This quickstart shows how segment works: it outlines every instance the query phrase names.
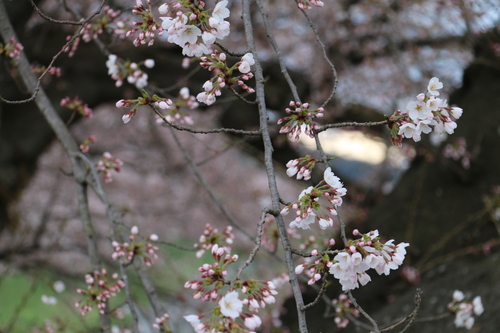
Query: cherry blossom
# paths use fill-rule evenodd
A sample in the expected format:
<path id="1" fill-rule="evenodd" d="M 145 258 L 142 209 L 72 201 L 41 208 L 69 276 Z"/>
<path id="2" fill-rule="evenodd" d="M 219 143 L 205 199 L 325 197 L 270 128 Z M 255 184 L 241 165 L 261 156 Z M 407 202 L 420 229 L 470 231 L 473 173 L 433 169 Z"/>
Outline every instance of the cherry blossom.
<path id="1" fill-rule="evenodd" d="M 464 293 L 456 289 L 453 293 L 452 302 L 448 304 L 448 310 L 455 314 L 454 324 L 457 328 L 464 327 L 467 329 L 471 329 L 473 327 L 475 320 L 474 315 L 479 316 L 484 312 L 484 308 L 480 296 L 475 297 L 472 302 L 467 302 L 463 301 L 465 297 Z"/>
<path id="2" fill-rule="evenodd" d="M 427 92 L 418 94 L 415 101 L 410 101 L 406 106 L 405 111 L 396 110 L 394 114 L 389 118 L 390 121 L 389 126 L 391 130 L 390 138 L 394 145 L 401 146 L 403 137 L 411 138 L 416 142 L 421 141 L 421 133 L 428 134 L 434 130 L 434 133 L 440 134 L 444 132 L 452 134 L 457 126 L 456 122 L 450 117 L 450 113 L 455 120 L 461 117 L 463 110 L 458 107 L 449 107 L 446 101 L 436 97 L 440 94 L 437 90 L 441 89 L 443 85 L 438 78 L 434 77 L 429 82 Z"/>
<path id="3" fill-rule="evenodd" d="M 234 319 L 240 316 L 243 306 L 243 302 L 239 298 L 238 291 L 229 291 L 226 295 L 222 297 L 218 304 L 219 304 L 221 313 L 225 316 Z"/>
<path id="4" fill-rule="evenodd" d="M 345 249 L 338 253 L 333 259 L 333 264 L 330 268 L 330 272 L 340 283 L 344 291 L 355 289 L 361 285 L 365 285 L 371 280 L 370 276 L 365 272 L 373 268 L 380 275 L 384 274 L 389 275 L 391 270 L 395 270 L 402 264 L 406 254 L 406 248 L 410 244 L 401 242 L 397 245 L 393 245 L 393 239 L 381 244 L 377 229 L 367 234 L 363 234 L 359 239 L 349 241 Z"/>
<path id="5" fill-rule="evenodd" d="M 285 123 L 280 130 L 280 133 L 287 133 L 290 138 L 294 138 L 297 142 L 302 132 L 303 132 L 310 137 L 314 137 L 313 130 L 319 129 L 319 126 L 312 122 L 312 118 L 318 118 L 323 117 L 324 109 L 321 107 L 314 110 L 310 110 L 310 104 L 291 101 L 289 104 L 291 108 L 286 108 L 285 110 L 290 116 L 279 119 L 278 124 Z"/>

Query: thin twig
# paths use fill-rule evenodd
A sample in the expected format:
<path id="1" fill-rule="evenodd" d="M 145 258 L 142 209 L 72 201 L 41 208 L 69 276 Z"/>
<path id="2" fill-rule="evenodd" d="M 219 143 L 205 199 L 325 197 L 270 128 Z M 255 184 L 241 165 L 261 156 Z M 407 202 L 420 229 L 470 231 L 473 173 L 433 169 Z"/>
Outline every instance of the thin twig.
<path id="1" fill-rule="evenodd" d="M 350 290 L 346 292 L 348 296 L 355 308 L 366 318 L 372 323 L 374 330 L 373 328 L 373 333 L 380 333 L 380 329 L 379 329 L 376 321 L 369 315 L 359 305 L 356 300 L 353 296 Z"/>
<path id="2" fill-rule="evenodd" d="M 199 250 L 198 248 L 192 247 L 188 247 L 179 245 L 171 242 L 165 241 L 156 241 L 151 243 L 160 244 L 161 244 L 169 246 L 185 251 L 194 251 L 192 252 Z"/>
<path id="3" fill-rule="evenodd" d="M 41 81 L 49 71 L 52 67 L 57 58 L 64 52 L 66 48 L 70 46 L 80 35 L 83 30 L 84 26 L 83 24 L 82 26 L 64 45 L 52 58 L 51 62 L 49 64 L 35 82 L 32 95 L 28 99 L 13 101 L 15 100 L 8 100 L 0 96 L 0 101 L 10 104 L 21 104 L 29 102 L 33 100 L 38 96 L 40 89 Z M 6 8 L 3 8 L 0 14 L 0 22 L 5 22 L 5 24 L 11 24 L 7 16 Z M 104 0 L 97 12 L 82 22 L 85 24 L 96 15 L 100 12 L 105 2 Z M 12 28 L 12 34 L 8 28 L 7 31 L 3 32 L 2 30 L 2 35 L 5 34 L 9 35 L 17 40 L 18 40 Z M 29 91 L 33 83 L 31 81 L 27 87 Z M 21 56 L 27 59 L 23 51 Z M 2 7 L 4 7 L 2 1 Z M 4 39 L 9 41 L 10 39 Z"/>
<path id="4" fill-rule="evenodd" d="M 323 296 L 325 294 L 327 285 L 328 283 L 328 272 L 322 272 L 324 273 L 322 279 L 322 284 L 317 296 L 316 297 L 314 301 L 306 305 L 304 305 L 302 309 L 305 311 L 306 310 L 316 305 Z"/>
<path id="5" fill-rule="evenodd" d="M 214 44 L 218 46 L 223 52 L 231 56 L 237 57 L 241 57 L 245 55 L 249 51 L 243 52 L 233 52 L 229 50 L 220 43 L 221 42 L 215 41 Z"/>
<path id="6" fill-rule="evenodd" d="M 299 102 L 301 101 L 297 91 L 297 88 L 290 76 L 284 62 L 283 55 L 275 40 L 271 29 L 269 24 L 268 15 L 261 1 L 260 0 L 256 0 L 260 12 L 263 20 L 267 36 L 277 56 L 281 71 L 282 74 L 287 82 L 289 86 L 295 101 Z"/>
<path id="7" fill-rule="evenodd" d="M 385 125 L 390 123 L 390 120 L 387 119 L 382 121 L 376 122 L 361 122 L 363 123 L 355 122 L 347 122 L 331 124 L 324 125 L 319 127 L 319 129 L 315 131 L 319 133 L 331 128 L 354 127 L 369 127 L 376 126 Z"/>
<path id="8" fill-rule="evenodd" d="M 395 328 L 405 322 L 409 320 L 408 324 L 399 333 L 403 333 L 412 325 L 415 320 L 419 310 L 420 309 L 421 301 L 422 289 L 418 288 L 415 295 L 415 309 L 408 315 L 404 318 L 382 329 L 380 329 L 380 332 L 383 332 L 391 330 Z M 373 331 L 369 332 L 373 333 Z"/>
<path id="9" fill-rule="evenodd" d="M 319 36 L 319 33 L 314 22 L 310 18 L 306 11 L 299 7 L 300 10 L 306 18 L 311 28 L 315 35 L 317 42 L 322 47 L 323 57 L 330 67 L 332 72 L 334 82 L 333 83 L 332 89 L 329 96 L 321 106 L 321 107 L 325 107 L 329 103 L 336 93 L 337 88 L 338 84 L 338 77 L 336 69 L 334 65 L 329 58 L 326 52 L 326 47 Z M 295 2 L 298 4 L 298 1 Z"/>
<path id="10" fill-rule="evenodd" d="M 198 167 L 196 165 L 191 156 L 188 152 L 173 129 L 171 127 L 171 133 L 177 145 L 181 151 L 196 177 L 202 186 L 225 217 L 227 218 L 229 222 L 247 237 L 251 240 L 253 238 L 242 226 L 226 208 L 220 200 L 215 194 L 204 178 L 199 171 Z"/>
<path id="11" fill-rule="evenodd" d="M 120 268 L 122 279 L 125 285 L 126 303 L 128 304 L 130 312 L 132 316 L 133 323 L 134 333 L 138 333 L 140 332 L 138 324 L 139 324 L 138 316 L 134 305 L 135 304 L 132 298 L 130 288 L 128 277 L 128 276 L 125 271 L 125 269 L 122 263 L 119 264 Z"/>
<path id="12" fill-rule="evenodd" d="M 261 135 L 260 131 L 251 131 L 243 130 L 228 128 L 222 128 L 210 130 L 195 130 L 191 128 L 175 124 L 167 120 L 166 117 L 161 114 L 155 107 L 151 105 L 151 107 L 158 116 L 163 120 L 165 124 L 171 127 L 181 131 L 186 131 L 195 134 L 204 134 L 225 133 L 238 134 L 242 135 L 255 136 L 259 136 Z"/>
<path id="13" fill-rule="evenodd" d="M 58 20 L 54 19 L 48 16 L 41 11 L 36 5 L 33 0 L 29 0 L 34 8 L 40 16 L 46 20 L 51 22 L 53 23 L 60 24 L 77 25 L 82 26 L 84 25 L 93 18 L 99 14 L 104 6 L 105 2 L 105 0 L 102 1 L 101 4 L 96 12 L 95 12 L 84 21 L 78 21 Z"/>
<path id="14" fill-rule="evenodd" d="M 268 210 L 264 209 L 261 214 L 261 218 L 257 226 L 257 233 L 255 239 L 255 246 L 251 252 L 248 258 L 244 263 L 238 270 L 236 275 L 232 282 L 233 283 L 235 281 L 240 279 L 240 276 L 244 269 L 250 265 L 254 259 L 257 253 L 261 246 L 262 236 L 263 225 L 265 224 L 265 220 L 267 213 L 268 215 Z"/>
<path id="15" fill-rule="evenodd" d="M 252 101 L 248 100 L 243 96 L 236 91 L 235 89 L 230 86 L 227 86 L 227 87 L 237 98 L 241 100 L 245 103 L 251 105 L 256 105 L 257 103 L 256 101 Z"/>

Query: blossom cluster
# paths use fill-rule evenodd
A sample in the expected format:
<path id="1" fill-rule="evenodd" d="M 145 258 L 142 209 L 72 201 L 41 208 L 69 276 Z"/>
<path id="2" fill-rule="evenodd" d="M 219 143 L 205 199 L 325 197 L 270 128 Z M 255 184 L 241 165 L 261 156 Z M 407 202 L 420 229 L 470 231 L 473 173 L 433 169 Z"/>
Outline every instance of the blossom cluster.
<path id="1" fill-rule="evenodd" d="M 96 139 L 94 135 L 90 135 L 89 137 L 80 144 L 79 149 L 83 152 L 81 153 L 86 153 L 89 151 L 90 145 L 91 144 L 96 142 Z"/>
<path id="2" fill-rule="evenodd" d="M 330 215 L 337 215 L 336 207 L 341 206 L 343 201 L 342 198 L 347 192 L 339 178 L 332 172 L 329 166 L 324 173 L 324 179 L 315 187 L 311 186 L 301 192 L 297 201 L 287 206 L 281 211 L 281 215 L 287 215 L 291 209 L 296 210 L 296 219 L 289 224 L 291 228 L 309 229 L 311 224 L 317 221 L 321 229 L 325 229 L 333 226 L 333 220 Z M 324 204 L 319 201 L 320 198 L 325 198 L 328 204 Z"/>
<path id="3" fill-rule="evenodd" d="M 8 43 L 4 45 L 4 44 L 0 43 L 0 54 L 12 59 L 19 59 L 20 53 L 23 49 L 23 48 L 22 44 L 16 42 L 15 38 L 11 38 L 8 42 Z"/>
<path id="4" fill-rule="evenodd" d="M 406 254 L 406 248 L 410 244 L 401 242 L 397 245 L 393 244 L 395 240 L 390 240 L 384 243 L 381 243 L 378 230 L 372 231 L 366 234 L 359 234 L 359 230 L 354 230 L 353 235 L 361 235 L 361 238 L 349 241 L 346 247 L 333 258 L 333 264 L 330 268 L 330 273 L 334 275 L 340 282 L 344 291 L 355 289 L 359 287 L 359 284 L 365 285 L 371 280 L 370 276 L 365 272 L 373 268 L 380 275 L 384 274 L 389 275 L 391 270 L 396 270 L 402 264 Z"/>
<path id="5" fill-rule="evenodd" d="M 223 288 L 226 283 L 225 278 L 228 274 L 226 267 L 238 260 L 238 255 L 231 255 L 224 247 L 220 247 L 216 244 L 212 246 L 211 252 L 214 260 L 214 264 L 210 264 L 206 263 L 197 269 L 201 274 L 200 279 L 196 280 L 187 281 L 184 286 L 185 288 L 189 288 L 195 291 L 193 295 L 193 299 L 201 299 L 204 301 L 216 300 L 219 296 L 218 291 Z M 206 291 L 206 287 L 211 286 L 213 285 L 213 289 Z"/>
<path id="6" fill-rule="evenodd" d="M 455 120 L 460 118 L 463 112 L 462 108 L 456 107 L 449 107 L 446 100 L 438 98 L 439 94 L 439 90 L 444 86 L 437 77 L 433 77 L 429 82 L 426 93 L 422 93 L 418 94 L 415 100 L 408 103 L 404 111 L 397 110 L 390 118 L 391 140 L 395 146 L 401 146 L 403 137 L 407 138 L 411 138 L 416 142 L 421 141 L 421 133 L 429 134 L 433 130 L 438 134 L 445 132 L 451 135 L 457 126 Z"/>
<path id="7" fill-rule="evenodd" d="M 188 315 L 183 317 L 193 326 L 196 332 L 247 332 L 237 320 L 240 317 L 247 329 L 253 330 L 261 325 L 262 321 L 256 314 L 268 304 L 276 303 L 275 295 L 277 295 L 276 287 L 272 281 L 263 281 L 250 279 L 245 281 L 237 280 L 230 282 L 226 280 L 228 273 L 226 267 L 237 261 L 238 257 L 217 244 L 213 244 L 211 251 L 215 264 L 204 263 L 198 270 L 201 274 L 199 279 L 186 282 L 185 287 L 195 290 L 193 297 L 207 302 L 212 301 L 217 302 L 218 306 L 214 307 L 210 312 L 199 315 Z M 231 289 L 224 294 L 221 289 L 226 285 L 231 285 Z M 213 286 L 208 290 L 208 286 Z M 245 306 L 249 310 L 244 310 Z M 232 330 L 227 330 L 229 326 Z"/>
<path id="8" fill-rule="evenodd" d="M 140 66 L 143 65 L 147 68 L 153 68 L 155 64 L 154 59 L 148 59 L 138 64 L 139 63 L 132 62 L 128 60 L 124 60 L 120 58 L 113 54 L 110 54 L 106 63 L 108 70 L 108 75 L 110 75 L 112 79 L 116 81 L 115 85 L 118 87 L 122 86 L 122 85 L 125 80 L 131 84 L 133 84 L 139 89 L 146 87 L 148 83 L 148 76 L 145 72 L 141 70 Z"/>
<path id="9" fill-rule="evenodd" d="M 187 108 L 192 110 L 198 108 L 199 104 L 194 96 L 190 95 L 190 91 L 186 86 L 180 89 L 177 99 L 173 99 L 173 103 L 166 109 L 162 109 L 161 111 L 163 118 L 159 118 L 158 119 L 158 123 L 163 123 L 163 119 L 167 121 L 172 123 L 178 121 L 181 123 L 184 123 L 192 125 L 194 123 L 192 117 L 181 110 Z"/>
<path id="10" fill-rule="evenodd" d="M 118 10 L 114 10 L 109 6 L 104 6 L 103 11 L 104 15 L 98 18 L 96 23 L 86 23 L 83 28 L 80 34 L 73 42 L 71 46 L 66 47 L 64 51 L 69 53 L 69 57 L 73 56 L 77 49 L 81 40 L 87 43 L 98 38 L 98 36 L 106 32 L 123 39 L 126 34 L 126 19 L 120 16 L 121 12 Z M 66 36 L 66 40 L 70 40 L 73 36 Z"/>
<path id="11" fill-rule="evenodd" d="M 92 311 L 92 306 L 96 306 L 101 314 L 105 314 L 106 303 L 110 298 L 116 296 L 116 293 L 125 287 L 124 281 L 118 278 L 118 274 L 113 274 L 110 278 L 108 275 L 106 269 L 103 268 L 100 272 L 96 270 L 91 274 L 86 274 L 85 279 L 87 286 L 86 290 L 77 289 L 76 292 L 86 297 L 82 300 L 75 303 L 75 307 L 80 308 L 80 312 L 83 316 L 88 312 Z"/>
<path id="12" fill-rule="evenodd" d="M 133 7 L 132 13 L 136 15 L 141 15 L 141 21 L 134 21 L 133 24 L 134 28 L 128 31 L 126 34 L 127 37 L 134 36 L 139 31 L 138 37 L 134 39 L 133 43 L 136 47 L 147 43 L 148 46 L 152 46 L 154 43 L 155 34 L 158 33 L 159 37 L 163 35 L 163 29 L 161 25 L 155 19 L 152 14 L 151 0 L 146 0 L 148 8 L 146 8 L 141 0 L 136 0 L 136 6 Z"/>
<path id="13" fill-rule="evenodd" d="M 308 285 L 312 285 L 318 281 L 322 278 L 324 273 L 329 270 L 332 265 L 333 265 L 327 252 L 325 252 L 320 258 L 315 260 L 312 264 L 307 261 L 304 263 L 299 265 L 295 268 L 295 272 L 297 275 L 305 272 L 310 278 L 308 281 Z M 311 250 L 311 256 L 318 256 L 319 253 L 317 249 Z M 330 242 L 329 247 L 332 247 L 335 243 L 334 239 L 331 239 Z"/>
<path id="14" fill-rule="evenodd" d="M 230 12 L 227 7 L 228 1 L 224 0 L 217 3 L 213 10 L 206 9 L 204 1 L 191 2 L 175 0 L 169 3 L 162 4 L 159 8 L 160 15 L 166 15 L 159 17 L 163 20 L 162 28 L 168 32 L 168 41 L 178 45 L 183 48 L 182 54 L 191 57 L 199 57 L 205 54 L 211 53 L 210 48 L 213 43 L 218 39 L 222 39 L 230 34 L 230 24 L 224 19 L 230 16 Z"/>
<path id="15" fill-rule="evenodd" d="M 171 108 L 173 104 L 172 99 L 162 98 L 155 94 L 150 97 L 148 93 L 143 89 L 142 92 L 142 96 L 136 99 L 124 100 L 126 99 L 119 100 L 116 104 L 117 108 L 132 108 L 128 113 L 122 116 L 122 120 L 125 124 L 129 122 L 136 113 L 139 106 L 143 105 L 147 105 L 156 107 L 162 110 L 166 110 Z"/>
<path id="16" fill-rule="evenodd" d="M 150 243 L 149 241 L 157 241 L 159 237 L 155 234 L 152 234 L 147 238 L 145 244 L 137 239 L 139 232 L 137 225 L 131 228 L 131 232 L 129 236 L 129 242 L 120 243 L 116 241 L 113 241 L 112 244 L 114 251 L 112 255 L 113 260 L 118 260 L 123 259 L 123 263 L 126 264 L 130 263 L 137 256 L 142 257 L 145 265 L 148 266 L 152 266 L 154 260 L 158 258 L 156 252 L 159 248 Z"/>
<path id="17" fill-rule="evenodd" d="M 103 159 L 99 161 L 98 162 L 97 167 L 97 171 L 103 173 L 104 173 L 105 178 L 104 179 L 105 183 L 113 182 L 112 181 L 112 175 L 111 171 L 121 172 L 121 168 L 120 168 L 123 164 L 123 162 L 119 159 L 113 156 L 109 152 L 105 152 L 104 154 L 103 152 Z"/>
<path id="18" fill-rule="evenodd" d="M 336 299 L 332 300 L 332 303 L 335 308 L 335 314 L 334 321 L 339 328 L 344 328 L 348 325 L 349 321 L 347 317 L 349 314 L 355 317 L 359 317 L 360 313 L 356 308 L 351 307 L 352 303 L 349 299 L 346 294 L 342 294 Z"/>
<path id="19" fill-rule="evenodd" d="M 291 101 L 289 104 L 290 108 L 284 110 L 290 115 L 278 120 L 278 125 L 284 123 L 279 132 L 282 133 L 287 133 L 290 138 L 294 138 L 297 142 L 303 130 L 304 133 L 312 138 L 314 137 L 313 130 L 318 129 L 318 125 L 312 122 L 312 118 L 320 118 L 324 116 L 324 109 L 321 107 L 310 111 L 310 104 Z"/>
<path id="20" fill-rule="evenodd" d="M 191 324 L 197 333 L 220 332 L 248 332 L 249 329 L 252 332 L 262 324 L 261 317 L 251 312 L 258 312 L 258 308 L 263 307 L 267 304 L 271 304 L 275 302 L 274 296 L 269 293 L 271 291 L 276 294 L 275 288 L 272 282 L 268 281 L 268 290 L 269 295 L 264 297 L 263 302 L 258 302 L 255 298 L 249 299 L 241 299 L 237 290 L 229 290 L 218 302 L 218 306 L 214 308 L 210 315 L 205 314 L 199 315 L 188 315 L 183 317 Z M 243 321 L 243 325 L 248 329 L 244 329 L 241 324 L 236 320 L 240 317 Z M 242 310 L 248 305 L 249 311 Z M 206 319 L 203 323 L 201 319 Z"/>
<path id="21" fill-rule="evenodd" d="M 89 108 L 87 104 L 84 104 L 82 100 L 77 96 L 72 99 L 68 97 L 63 98 L 60 103 L 60 105 L 69 109 L 76 113 L 77 113 L 87 118 L 92 118 L 93 116 L 93 112 L 91 108 Z"/>
<path id="22" fill-rule="evenodd" d="M 155 330 L 165 333 L 170 333 L 172 332 L 170 328 L 168 327 L 167 323 L 170 318 L 170 317 L 166 312 L 164 315 L 160 317 L 155 319 L 155 323 L 152 325 Z"/>
<path id="23" fill-rule="evenodd" d="M 236 84 L 249 93 L 253 93 L 256 91 L 253 88 L 248 86 L 245 82 L 252 78 L 254 74 L 250 72 L 251 66 L 255 64 L 255 61 L 252 53 L 247 53 L 233 66 L 229 67 L 226 61 L 226 54 L 215 50 L 211 55 L 200 57 L 200 64 L 202 67 L 214 72 L 215 76 L 203 84 L 204 92 L 199 93 L 196 98 L 200 102 L 210 105 L 214 103 L 216 99 L 216 96 L 221 96 L 221 89 L 227 86 L 231 86 Z M 242 73 L 241 75 L 233 76 L 233 73 L 235 69 Z"/>
<path id="24" fill-rule="evenodd" d="M 315 166 L 317 162 L 312 156 L 306 155 L 305 157 L 291 160 L 286 164 L 287 169 L 286 174 L 290 177 L 296 176 L 299 181 L 300 179 L 309 180 L 311 177 L 312 170 Z"/>
<path id="25" fill-rule="evenodd" d="M 448 304 L 448 308 L 450 312 L 454 313 L 456 317 L 454 321 L 456 328 L 463 327 L 467 329 L 471 329 L 474 324 L 475 320 L 473 315 L 480 316 L 484 312 L 484 308 L 482 304 L 481 297 L 477 295 L 471 302 L 467 302 L 463 301 L 465 298 L 464 293 L 458 290 L 454 290 L 452 302 Z"/>
<path id="26" fill-rule="evenodd" d="M 232 245 L 234 241 L 234 235 L 232 232 L 232 226 L 226 226 L 220 234 L 217 228 L 213 228 L 209 223 L 207 223 L 203 232 L 200 236 L 198 242 L 194 244 L 194 247 L 198 249 L 196 253 L 196 257 L 199 258 L 204 254 L 206 250 L 211 250 L 215 244 L 219 244 L 223 241 L 227 244 L 223 247 L 227 253 L 231 252 L 231 248 L 230 245 Z"/>

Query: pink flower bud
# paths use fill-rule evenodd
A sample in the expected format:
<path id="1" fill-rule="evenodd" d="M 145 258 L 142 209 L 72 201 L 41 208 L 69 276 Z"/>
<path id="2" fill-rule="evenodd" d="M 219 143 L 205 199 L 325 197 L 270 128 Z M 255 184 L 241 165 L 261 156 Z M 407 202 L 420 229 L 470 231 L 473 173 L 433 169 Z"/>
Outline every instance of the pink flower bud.
<path id="1" fill-rule="evenodd" d="M 297 275 L 302 273 L 305 267 L 305 265 L 301 264 L 302 265 L 298 265 L 295 269 L 295 274 L 297 274 Z"/>

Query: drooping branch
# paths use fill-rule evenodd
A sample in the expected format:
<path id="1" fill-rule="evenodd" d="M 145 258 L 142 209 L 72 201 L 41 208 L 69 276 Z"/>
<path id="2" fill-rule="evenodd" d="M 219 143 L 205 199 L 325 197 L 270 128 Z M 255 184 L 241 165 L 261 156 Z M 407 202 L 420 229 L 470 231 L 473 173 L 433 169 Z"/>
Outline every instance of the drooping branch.
<path id="1" fill-rule="evenodd" d="M 255 62 L 255 68 L 256 90 L 259 113 L 261 131 L 265 149 L 264 154 L 265 165 L 268 179 L 268 183 L 271 194 L 272 204 L 272 210 L 280 211 L 280 198 L 277 187 L 275 171 L 273 163 L 273 147 L 268 127 L 268 121 L 269 117 L 267 112 L 264 89 L 264 78 L 261 65 L 258 59 L 254 40 L 253 29 L 250 13 L 250 0 L 243 0 L 243 12 L 242 14 L 246 39 L 248 47 L 254 56 Z M 302 309 L 304 303 L 299 283 L 296 275 L 290 241 L 282 215 L 277 215 L 276 220 L 277 226 L 285 253 L 285 258 L 291 285 L 296 304 L 300 332 L 304 333 L 308 332 L 305 313 Z"/>

